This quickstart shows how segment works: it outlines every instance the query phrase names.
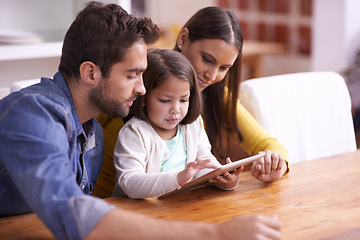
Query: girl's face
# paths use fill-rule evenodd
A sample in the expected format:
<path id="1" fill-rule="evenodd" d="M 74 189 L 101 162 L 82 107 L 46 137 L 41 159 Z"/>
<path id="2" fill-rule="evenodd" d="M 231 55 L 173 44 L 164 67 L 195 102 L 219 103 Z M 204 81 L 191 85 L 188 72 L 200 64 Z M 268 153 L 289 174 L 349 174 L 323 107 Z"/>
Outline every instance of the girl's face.
<path id="1" fill-rule="evenodd" d="M 160 137 L 165 140 L 169 140 L 175 136 L 177 131 L 177 126 L 183 119 L 186 115 L 188 111 L 190 94 L 190 82 L 171 76 L 169 80 L 164 83 L 151 91 L 146 97 L 145 105 L 146 107 L 148 120 Z"/>
<path id="2" fill-rule="evenodd" d="M 202 92 L 206 87 L 223 80 L 229 69 L 234 63 L 238 55 L 239 49 L 235 46 L 224 41 L 220 39 L 203 39 L 191 43 L 188 41 L 183 42 L 181 46 L 181 53 L 186 56 L 188 60 L 192 63 L 197 73 L 199 86 Z"/>

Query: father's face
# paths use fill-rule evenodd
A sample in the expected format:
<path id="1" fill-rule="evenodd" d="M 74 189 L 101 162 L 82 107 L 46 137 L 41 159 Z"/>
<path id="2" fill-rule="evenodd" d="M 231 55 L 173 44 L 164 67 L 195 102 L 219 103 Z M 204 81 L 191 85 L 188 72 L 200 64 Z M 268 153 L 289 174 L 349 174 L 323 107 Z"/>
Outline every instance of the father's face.
<path id="1" fill-rule="evenodd" d="M 146 91 L 143 84 L 142 75 L 147 66 L 147 45 L 142 41 L 138 41 L 130 48 L 126 52 L 124 60 L 112 66 L 108 79 L 101 79 L 101 82 L 98 88 L 94 89 L 91 93 L 91 100 L 102 112 L 113 116 L 124 117 L 129 113 L 129 109 L 137 95 L 144 95 Z"/>

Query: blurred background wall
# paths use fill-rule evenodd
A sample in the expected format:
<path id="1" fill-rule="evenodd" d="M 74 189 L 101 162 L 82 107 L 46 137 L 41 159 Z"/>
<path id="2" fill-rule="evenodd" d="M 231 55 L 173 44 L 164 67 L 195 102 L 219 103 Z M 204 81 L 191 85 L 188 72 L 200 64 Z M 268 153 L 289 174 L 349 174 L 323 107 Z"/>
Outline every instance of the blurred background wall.
<path id="1" fill-rule="evenodd" d="M 356 0 L 195 0 L 116 0 L 103 2 L 115 2 L 136 15 L 145 15 L 152 18 L 154 22 L 158 24 L 162 32 L 162 37 L 173 46 L 176 33 L 189 17 L 199 9 L 206 6 L 217 6 L 232 9 L 239 19 L 243 28 L 245 39 L 245 48 L 247 42 L 276 43 L 281 44 L 285 50 L 279 54 L 264 54 L 258 63 L 262 65 L 261 70 L 262 76 L 305 71 L 326 70 L 342 73 L 353 64 L 356 53 L 360 47 L 360 16 L 357 12 L 360 8 L 360 1 Z M 12 82 L 27 79 L 38 78 L 42 76 L 51 76 L 56 72 L 61 52 L 61 42 L 68 27 L 87 1 L 81 0 L 0 0 L 0 87 L 8 87 Z M 35 33 L 43 40 L 32 44 L 21 45 L 2 41 L 6 38 L 4 29 L 13 29 Z M 249 73 L 244 79 L 252 77 Z"/>

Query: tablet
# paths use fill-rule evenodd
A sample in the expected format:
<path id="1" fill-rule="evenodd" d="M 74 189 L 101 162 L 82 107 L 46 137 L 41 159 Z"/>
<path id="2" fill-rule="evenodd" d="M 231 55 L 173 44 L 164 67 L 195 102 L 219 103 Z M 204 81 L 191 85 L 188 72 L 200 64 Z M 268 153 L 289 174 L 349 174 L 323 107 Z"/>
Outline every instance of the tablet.
<path id="1" fill-rule="evenodd" d="M 258 159 L 259 159 L 265 155 L 265 153 L 262 153 L 252 156 L 227 164 L 223 165 L 220 167 L 200 177 L 193 180 L 174 190 L 168 193 L 162 195 L 157 198 L 164 198 L 172 195 L 178 193 L 183 192 L 202 185 L 207 183 L 209 180 L 221 175 L 225 173 L 226 172 L 230 172 L 242 166 L 248 165 L 249 164 Z"/>

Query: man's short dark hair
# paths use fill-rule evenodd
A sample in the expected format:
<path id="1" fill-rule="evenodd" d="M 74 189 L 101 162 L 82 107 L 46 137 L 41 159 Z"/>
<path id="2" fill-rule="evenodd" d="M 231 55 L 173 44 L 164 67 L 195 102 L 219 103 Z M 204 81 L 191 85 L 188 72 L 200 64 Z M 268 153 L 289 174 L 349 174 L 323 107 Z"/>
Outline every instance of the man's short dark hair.
<path id="1" fill-rule="evenodd" d="M 158 27 L 148 18 L 138 18 L 128 13 L 120 6 L 116 4 L 109 4 L 105 5 L 98 2 L 89 2 L 86 6 L 77 16 L 65 35 L 59 69 L 66 77 L 78 79 L 80 77 L 79 70 L 80 65 L 86 61 L 90 61 L 97 65 L 101 70 L 102 74 L 105 79 L 109 74 L 112 66 L 116 63 L 122 61 L 126 51 L 129 48 L 138 40 L 143 39 L 146 44 L 152 44 L 158 39 L 159 33 Z"/>

